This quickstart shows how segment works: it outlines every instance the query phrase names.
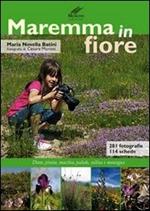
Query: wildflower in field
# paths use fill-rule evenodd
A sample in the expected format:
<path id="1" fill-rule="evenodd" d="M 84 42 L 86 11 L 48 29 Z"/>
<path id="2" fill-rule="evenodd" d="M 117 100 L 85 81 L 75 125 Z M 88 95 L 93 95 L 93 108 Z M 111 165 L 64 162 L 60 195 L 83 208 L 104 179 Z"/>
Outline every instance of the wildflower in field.
<path id="1" fill-rule="evenodd" d="M 139 111 L 148 111 L 149 107 L 149 102 L 144 100 L 140 100 L 138 101 L 130 99 L 123 99 L 121 100 L 114 100 L 104 101 L 98 104 L 96 103 L 86 103 L 86 105 L 82 105 L 82 104 L 78 106 L 78 107 L 75 111 L 75 113 L 79 115 L 79 114 L 91 112 L 93 110 L 98 113 L 103 113 L 118 112 L 122 112 L 126 114 L 128 114 Z"/>
<path id="2" fill-rule="evenodd" d="M 87 156 L 91 155 L 92 156 L 105 156 L 106 154 L 106 145 L 107 141 L 149 141 L 149 126 L 129 126 L 125 127 L 119 127 L 114 129 L 106 128 L 100 129 L 97 133 L 96 137 L 91 140 L 87 141 L 84 143 L 78 144 L 74 144 L 66 148 L 65 147 L 64 153 L 68 155 L 72 155 Z"/>
<path id="3" fill-rule="evenodd" d="M 129 210 L 130 208 L 133 210 L 137 210 L 148 211 L 149 209 L 149 172 L 147 172 L 147 169 L 141 168 L 137 169 L 133 168 L 129 168 L 124 170 L 123 169 L 122 176 L 122 189 L 121 187 L 122 193 L 122 201 L 121 205 L 123 210 Z M 134 176 L 134 180 L 133 178 Z"/>
<path id="4" fill-rule="evenodd" d="M 135 112 L 139 110 L 145 110 L 149 108 L 149 103 L 146 101 L 138 101 L 127 99 L 123 100 L 117 100 L 105 101 L 99 104 L 99 108 L 100 112 L 106 112 L 111 110 L 116 111 L 121 111 L 125 113 L 130 113 Z"/>
<path id="5" fill-rule="evenodd" d="M 135 191 L 139 189 L 139 186 L 140 185 L 136 184 L 132 186 L 131 187 L 126 185 L 123 186 L 122 190 L 125 196 L 128 196 L 132 195 Z"/>
<path id="6" fill-rule="evenodd" d="M 45 191 L 50 193 L 51 195 L 53 193 L 52 188 L 49 184 L 50 180 L 49 182 L 48 177 L 46 174 L 43 174 L 39 176 L 38 179 L 38 184 L 36 186 L 36 192 L 39 193 L 41 189 L 42 192 Z"/>

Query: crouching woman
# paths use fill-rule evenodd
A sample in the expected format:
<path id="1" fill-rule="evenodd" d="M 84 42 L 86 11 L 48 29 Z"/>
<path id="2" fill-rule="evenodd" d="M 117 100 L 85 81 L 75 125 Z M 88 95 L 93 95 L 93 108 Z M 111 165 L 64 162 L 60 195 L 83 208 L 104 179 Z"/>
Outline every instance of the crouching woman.
<path id="1" fill-rule="evenodd" d="M 63 93 L 56 88 L 62 83 L 62 77 L 60 65 L 59 66 L 58 62 L 52 59 L 46 59 L 42 64 L 38 76 L 35 80 L 31 81 L 27 84 L 22 92 L 14 101 L 11 105 L 7 113 L 9 125 L 11 126 L 15 126 L 16 132 L 16 137 L 19 138 L 22 132 L 22 128 L 25 120 L 29 120 L 32 130 L 34 142 L 39 150 L 47 150 L 51 148 L 51 145 L 45 140 L 43 138 L 39 133 L 39 128 L 45 124 L 56 124 L 60 120 L 61 116 L 61 112 L 62 102 Z M 48 102 L 51 108 L 45 109 L 42 104 L 44 102 Z"/>

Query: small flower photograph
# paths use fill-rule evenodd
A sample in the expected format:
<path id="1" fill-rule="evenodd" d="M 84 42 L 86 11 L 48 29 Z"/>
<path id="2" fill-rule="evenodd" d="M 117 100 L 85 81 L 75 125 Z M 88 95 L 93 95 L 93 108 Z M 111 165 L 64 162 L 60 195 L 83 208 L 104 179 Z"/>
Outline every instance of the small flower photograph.
<path id="1" fill-rule="evenodd" d="M 28 168 L 19 168 L 15 167 L 17 168 L 2 168 L 1 171 L 1 210 L 30 210 L 30 169 Z"/>
<path id="2" fill-rule="evenodd" d="M 60 168 L 32 168 L 31 173 L 31 195 L 32 193 L 31 202 L 31 206 L 32 210 L 61 210 L 61 193 L 60 195 L 61 190 L 60 173 Z"/>
<path id="3" fill-rule="evenodd" d="M 105 211 L 120 210 L 120 202 L 121 198 L 120 187 L 120 168 L 92 168 L 91 172 L 92 176 L 91 175 L 92 187 L 92 210 L 101 210 Z"/>
<path id="4" fill-rule="evenodd" d="M 121 176 L 121 192 L 122 196 L 121 201 L 121 210 L 128 211 L 128 210 L 147 211 L 149 210 L 149 203 L 150 205 L 149 198 L 149 169 L 147 168 L 125 168 L 127 169 L 122 169 Z"/>
<path id="5" fill-rule="evenodd" d="M 77 167 L 68 168 L 70 167 L 68 167 L 66 168 L 62 168 L 61 171 L 61 175 L 62 203 L 62 210 L 91 210 L 91 183 L 90 185 L 91 177 L 91 168 L 82 167 L 84 168 Z"/>

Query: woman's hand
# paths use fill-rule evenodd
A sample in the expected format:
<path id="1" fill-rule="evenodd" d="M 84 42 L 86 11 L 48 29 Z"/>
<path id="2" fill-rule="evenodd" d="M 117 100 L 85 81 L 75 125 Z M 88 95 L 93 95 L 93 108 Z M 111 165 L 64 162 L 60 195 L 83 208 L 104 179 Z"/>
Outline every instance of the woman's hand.
<path id="1" fill-rule="evenodd" d="M 58 91 L 55 96 L 56 101 L 57 100 L 61 100 L 63 97 L 63 92 L 59 91 Z"/>
<path id="2" fill-rule="evenodd" d="M 56 90 L 54 91 L 52 91 L 45 95 L 44 97 L 46 97 L 48 99 L 54 99 L 58 91 Z"/>
<path id="3" fill-rule="evenodd" d="M 63 92 L 62 92 L 57 89 L 58 87 L 59 86 L 55 86 L 52 90 L 53 91 L 49 92 L 46 96 L 50 99 L 54 99 L 61 100 L 63 97 Z"/>
<path id="4" fill-rule="evenodd" d="M 45 95 L 46 96 L 39 95 L 39 91 L 37 90 L 32 90 L 29 95 L 29 99 L 27 100 L 29 100 L 29 104 L 32 104 L 47 101 L 45 100 L 49 100 L 51 101 L 55 99 L 59 101 L 63 98 L 63 92 L 62 92 L 57 89 L 59 87 L 57 86 L 53 88 L 52 91 Z"/>

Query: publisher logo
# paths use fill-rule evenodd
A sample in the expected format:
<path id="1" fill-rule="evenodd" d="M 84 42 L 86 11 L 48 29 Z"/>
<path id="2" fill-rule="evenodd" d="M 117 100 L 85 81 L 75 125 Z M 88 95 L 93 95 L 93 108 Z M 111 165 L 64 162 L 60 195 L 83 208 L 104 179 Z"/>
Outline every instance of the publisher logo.
<path id="1" fill-rule="evenodd" d="M 77 6 L 77 7 L 73 9 L 73 10 L 69 12 L 68 17 L 73 18 L 82 18 L 85 16 L 80 12 L 84 9 L 81 7 Z"/>

